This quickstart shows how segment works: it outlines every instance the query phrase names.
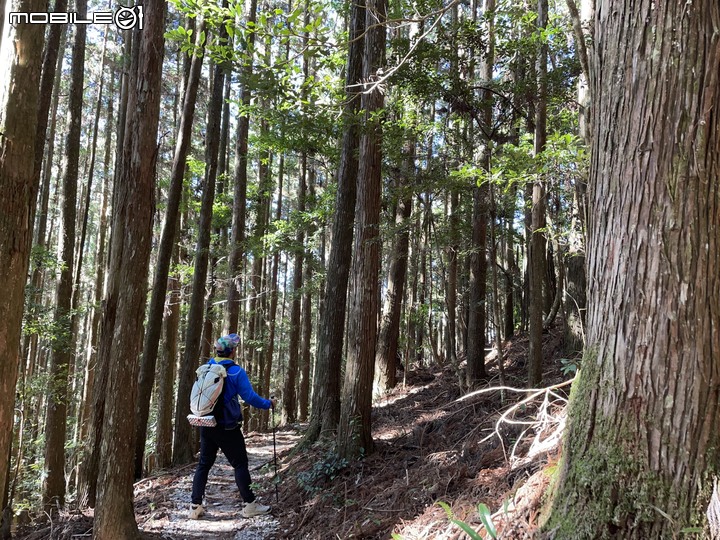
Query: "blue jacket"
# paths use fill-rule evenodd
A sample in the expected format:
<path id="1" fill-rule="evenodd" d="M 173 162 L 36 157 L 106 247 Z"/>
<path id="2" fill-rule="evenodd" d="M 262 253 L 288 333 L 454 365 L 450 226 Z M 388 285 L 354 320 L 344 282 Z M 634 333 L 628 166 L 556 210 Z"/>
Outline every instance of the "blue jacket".
<path id="1" fill-rule="evenodd" d="M 238 400 L 238 395 L 245 402 L 254 407 L 261 409 L 270 409 L 272 405 L 271 401 L 261 397 L 254 391 L 252 386 L 244 369 L 235 363 L 230 359 L 219 358 L 217 362 L 215 358 L 211 358 L 208 363 L 211 364 L 219 364 L 226 368 L 227 374 L 224 384 L 223 392 L 224 398 L 224 407 L 223 418 L 218 419 L 218 424 L 223 427 L 232 429 L 238 425 L 242 420 L 241 406 Z"/>

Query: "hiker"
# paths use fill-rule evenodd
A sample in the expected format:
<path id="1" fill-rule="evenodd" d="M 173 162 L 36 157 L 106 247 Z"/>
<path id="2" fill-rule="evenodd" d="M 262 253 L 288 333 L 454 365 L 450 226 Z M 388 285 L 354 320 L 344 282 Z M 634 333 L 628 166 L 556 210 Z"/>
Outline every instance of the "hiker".
<path id="1" fill-rule="evenodd" d="M 244 438 L 241 431 L 242 415 L 238 395 L 246 402 L 259 409 L 269 409 L 275 406 L 275 399 L 265 399 L 256 394 L 244 369 L 234 362 L 235 351 L 240 339 L 236 333 L 219 338 L 215 344 L 216 358 L 211 358 L 207 364 L 219 364 L 225 368 L 227 372 L 221 396 L 222 401 L 216 413 L 217 426 L 211 427 L 200 427 L 200 458 L 194 475 L 189 519 L 198 519 L 206 512 L 202 504 L 209 472 L 216 459 L 218 449 L 222 450 L 235 472 L 235 480 L 241 496 L 246 504 L 241 512 L 244 518 L 270 513 L 270 507 L 258 503 L 251 487 L 251 479 L 248 467 L 248 458 Z"/>

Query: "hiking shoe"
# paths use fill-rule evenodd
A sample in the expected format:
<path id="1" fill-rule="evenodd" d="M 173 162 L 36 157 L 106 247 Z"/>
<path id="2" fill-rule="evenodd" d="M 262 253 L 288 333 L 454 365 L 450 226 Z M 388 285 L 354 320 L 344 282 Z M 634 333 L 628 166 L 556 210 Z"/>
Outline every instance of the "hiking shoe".
<path id="1" fill-rule="evenodd" d="M 258 503 L 257 501 L 253 501 L 245 506 L 242 512 L 243 517 L 248 518 L 261 515 L 268 514 L 271 510 L 270 506 L 263 505 Z"/>
<path id="2" fill-rule="evenodd" d="M 201 516 L 205 514 L 205 510 L 203 506 L 201 504 L 199 505 L 192 504 L 188 515 L 188 519 L 199 519 Z"/>

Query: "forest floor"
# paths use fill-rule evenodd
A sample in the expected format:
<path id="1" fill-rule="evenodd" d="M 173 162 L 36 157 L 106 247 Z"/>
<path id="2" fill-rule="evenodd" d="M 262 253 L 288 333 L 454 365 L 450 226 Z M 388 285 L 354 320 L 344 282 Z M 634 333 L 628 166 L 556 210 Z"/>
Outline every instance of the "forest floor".
<path id="1" fill-rule="evenodd" d="M 347 465 L 332 454 L 326 442 L 299 450 L 295 446 L 302 436 L 304 424 L 277 429 L 276 435 L 279 474 L 275 477 L 272 434 L 251 433 L 246 436 L 251 472 L 262 502 L 273 505 L 272 515 L 243 520 L 240 514 L 242 507 L 231 468 L 221 454 L 211 471 L 206 494 L 206 516 L 196 521 L 187 520 L 194 464 L 156 474 L 135 484 L 136 520 L 146 540 L 214 539 L 221 540 L 322 539 L 457 539 L 466 537 L 458 525 L 450 521 L 447 511 L 486 537 L 477 504 L 487 504 L 499 538 L 516 539 L 532 538 L 541 515 L 543 499 L 560 455 L 559 436 L 564 425 L 569 375 L 563 375 L 561 325 L 544 334 L 544 363 L 543 386 L 553 389 L 534 393 L 507 391 L 500 395 L 497 363 L 489 357 L 489 379 L 481 392 L 462 397 L 452 367 L 408 370 L 404 380 L 372 410 L 375 451 L 363 459 Z M 92 516 L 77 514 L 65 516 L 51 528 L 38 526 L 15 536 L 25 540 L 90 538 Z M 522 390 L 526 385 L 527 336 L 519 336 L 504 344 L 505 384 Z"/>

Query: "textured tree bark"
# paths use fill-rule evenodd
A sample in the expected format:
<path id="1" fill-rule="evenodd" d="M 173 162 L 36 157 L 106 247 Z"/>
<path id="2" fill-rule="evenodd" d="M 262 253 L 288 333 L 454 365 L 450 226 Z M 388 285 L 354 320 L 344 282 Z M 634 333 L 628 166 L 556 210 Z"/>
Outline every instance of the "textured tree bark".
<path id="1" fill-rule="evenodd" d="M 584 253 L 572 248 L 570 252 L 565 255 L 564 260 L 565 267 L 564 306 L 564 316 L 565 334 L 564 349 L 568 355 L 577 354 L 582 352 L 584 345 L 586 301 L 586 281 L 585 264 L 586 258 Z"/>
<path id="2" fill-rule="evenodd" d="M 706 524 L 705 510 L 718 470 L 720 383 L 720 272 L 720 90 L 720 5 L 714 0 L 703 0 L 690 4 L 599 0 L 595 20 L 596 44 L 593 60 L 594 131 L 589 196 L 588 292 L 589 296 L 587 347 L 579 380 L 573 390 L 559 482 L 549 523 L 544 527 L 555 538 L 611 538 L 638 539 L 679 537 L 683 528 Z"/>
<path id="3" fill-rule="evenodd" d="M 33 231 L 34 240 L 33 245 L 42 250 L 46 249 L 47 244 L 46 240 L 50 186 L 52 182 L 52 166 L 55 149 L 55 134 L 57 123 L 57 113 L 59 101 L 61 69 L 67 38 L 67 31 L 58 33 L 58 42 L 55 53 L 55 64 L 51 69 L 49 61 L 53 45 L 50 39 L 53 30 L 51 28 L 43 61 L 43 74 L 53 72 L 54 76 L 49 84 L 41 79 L 40 102 L 38 106 L 38 123 L 35 147 L 36 152 L 33 181 L 42 186 L 37 210 L 30 210 L 34 213 L 36 222 Z M 29 311 L 30 317 L 38 317 L 33 311 L 39 308 L 42 301 L 43 281 L 45 277 L 45 269 L 41 263 L 30 262 L 33 269 L 30 288 L 33 296 Z M 27 366 L 24 374 L 26 378 L 31 374 L 37 353 L 38 334 L 29 335 L 29 342 L 22 354 Z M 42 102 L 45 98 L 43 91 L 48 92 L 52 97 L 49 108 L 45 108 Z M 49 124 L 42 125 L 43 110 L 48 118 Z M 46 136 L 48 142 L 46 153 L 45 148 Z M 37 143 L 42 138 L 42 144 Z M 46 164 L 43 168 L 43 158 Z M 55 25 L 60 29 L 62 25 Z M 39 151 L 40 157 L 36 157 Z"/>
<path id="4" fill-rule="evenodd" d="M 0 58 L 0 62 L 7 70 L 0 83 L 0 178 L 0 250 L 0 281 L 3 285 L 3 300 L 0 304 L 0 371 L 3 375 L 0 380 L 0 481 L 4 485 L 9 473 L 8 468 L 13 429 L 13 420 L 25 287 L 32 237 L 30 217 L 36 204 L 38 186 L 33 176 L 33 168 L 37 126 L 37 114 L 44 31 L 43 25 L 28 25 L 16 26 L 7 38 L 14 43 L 4 48 L 8 55 Z M 14 11 L 32 11 L 46 8 L 47 3 L 20 0 L 8 7 Z M 9 516 L 4 513 L 0 525 L 9 527 Z"/>
<path id="5" fill-rule="evenodd" d="M 377 332 L 377 320 L 379 296 L 380 244 L 379 225 L 382 187 L 381 174 L 382 152 L 382 128 L 378 114 L 383 108 L 383 94 L 378 86 L 371 88 L 374 83 L 380 84 L 378 74 L 384 60 L 386 32 L 384 24 L 387 6 L 386 0 L 371 0 L 367 2 L 366 23 L 367 32 L 364 47 L 363 77 L 366 82 L 362 100 L 365 129 L 360 141 L 360 146 L 356 209 L 357 221 L 354 245 L 353 278 L 348 326 L 348 353 L 342 397 L 340 421 L 338 425 L 337 446 L 339 455 L 348 458 L 371 453 L 373 449 L 370 418 Z"/>
<path id="6" fill-rule="evenodd" d="M 350 18 L 350 41 L 345 85 L 347 97 L 344 113 L 344 126 L 335 205 L 336 210 L 332 227 L 332 242 L 328 259 L 325 289 L 322 302 L 324 306 L 319 326 L 317 352 L 310 425 L 303 440 L 303 444 L 314 442 L 321 434 L 334 432 L 337 428 L 340 412 L 340 383 L 348 283 L 353 241 L 353 224 L 355 219 L 356 185 L 358 166 L 357 150 L 359 141 L 359 131 L 355 117 L 360 108 L 360 97 L 357 86 L 362 76 L 363 35 L 365 31 L 365 1 L 359 0 L 352 3 Z"/>
<path id="7" fill-rule="evenodd" d="M 113 212 L 112 247 L 109 272 L 123 281 L 117 299 L 116 322 L 112 335 L 103 334 L 103 339 L 111 341 L 106 406 L 102 433 L 97 498 L 92 538 L 99 540 L 131 540 L 139 536 L 133 508 L 133 473 L 135 408 L 138 359 L 142 346 L 142 328 L 145 312 L 154 209 L 156 148 L 161 91 L 166 3 L 161 0 L 147 0 L 144 5 L 145 14 L 143 31 L 139 32 L 138 54 L 133 63 L 133 76 L 129 91 L 123 158 L 124 165 L 116 191 Z M 131 444 L 118 444 L 128 440 Z"/>
<path id="8" fill-rule="evenodd" d="M 51 384 L 45 420 L 45 446 L 43 502 L 47 512 L 52 513 L 65 503 L 65 452 L 68 399 L 68 372 L 74 359 L 72 312 L 74 253 L 76 238 L 76 213 L 80 150 L 85 56 L 87 25 L 78 25 L 72 52 L 71 83 L 69 102 L 70 121 L 66 147 L 66 168 L 63 184 L 62 232 L 60 238 L 62 266 L 56 292 L 54 323 L 58 330 L 52 349 L 49 372 Z M 76 8 L 79 16 L 84 17 L 87 11 L 87 0 L 78 0 Z"/>

